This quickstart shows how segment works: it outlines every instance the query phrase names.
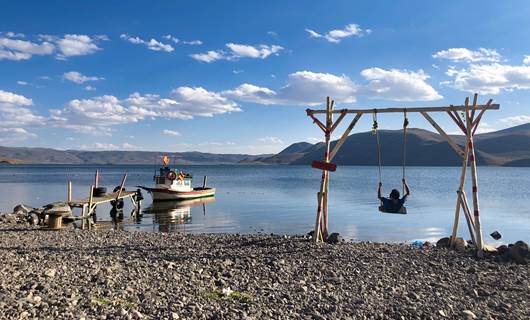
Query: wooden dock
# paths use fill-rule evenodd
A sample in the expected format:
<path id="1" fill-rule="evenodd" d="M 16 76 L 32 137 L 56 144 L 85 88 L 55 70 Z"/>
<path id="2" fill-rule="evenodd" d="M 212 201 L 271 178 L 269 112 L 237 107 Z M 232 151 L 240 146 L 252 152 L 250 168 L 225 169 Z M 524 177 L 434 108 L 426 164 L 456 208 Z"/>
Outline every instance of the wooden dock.
<path id="1" fill-rule="evenodd" d="M 81 208 L 81 215 L 79 219 L 82 220 L 82 229 L 84 229 L 87 223 L 88 229 L 95 227 L 95 215 L 97 206 L 101 204 L 110 203 L 115 206 L 119 200 L 131 199 L 134 207 L 133 214 L 137 215 L 140 208 L 141 198 L 139 198 L 139 194 L 135 191 L 125 191 L 124 187 L 127 176 L 127 173 L 125 173 L 121 182 L 120 186 L 116 187 L 117 192 L 106 194 L 102 196 L 94 196 L 94 189 L 98 187 L 99 183 L 99 172 L 97 169 L 95 176 L 95 180 L 94 185 L 91 185 L 89 191 L 89 196 L 86 198 L 74 200 L 72 198 L 72 185 L 70 181 L 68 184 L 67 202 L 71 209 L 77 208 Z"/>
<path id="2" fill-rule="evenodd" d="M 136 195 L 136 191 L 125 191 L 120 194 L 117 192 L 111 193 L 101 197 L 92 197 L 92 204 L 96 205 L 100 204 L 109 203 L 109 202 L 121 199 L 131 198 Z M 73 208 L 80 208 L 89 204 L 91 200 L 89 197 L 84 199 L 73 200 L 68 202 L 69 206 Z"/>

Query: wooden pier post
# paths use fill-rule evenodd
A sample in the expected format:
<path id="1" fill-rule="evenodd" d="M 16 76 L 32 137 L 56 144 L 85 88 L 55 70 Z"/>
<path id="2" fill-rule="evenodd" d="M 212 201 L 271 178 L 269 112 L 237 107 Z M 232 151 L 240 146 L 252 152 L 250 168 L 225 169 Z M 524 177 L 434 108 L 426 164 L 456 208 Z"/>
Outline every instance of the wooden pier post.
<path id="1" fill-rule="evenodd" d="M 70 181 L 68 181 L 67 188 L 67 201 L 70 202 L 72 201 L 72 182 Z"/>
<path id="2" fill-rule="evenodd" d="M 91 229 L 92 222 L 90 220 L 92 212 L 93 194 L 94 189 L 94 185 L 91 185 L 90 190 L 88 206 L 87 213 L 87 217 L 88 229 Z"/>
<path id="3" fill-rule="evenodd" d="M 96 169 L 95 175 L 94 186 L 96 188 L 100 187 L 99 186 L 99 170 Z"/>

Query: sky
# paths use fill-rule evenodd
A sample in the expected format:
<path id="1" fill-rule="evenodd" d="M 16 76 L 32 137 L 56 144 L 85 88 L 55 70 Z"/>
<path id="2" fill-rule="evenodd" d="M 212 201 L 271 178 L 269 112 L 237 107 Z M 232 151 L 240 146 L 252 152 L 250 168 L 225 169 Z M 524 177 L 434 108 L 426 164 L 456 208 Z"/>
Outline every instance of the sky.
<path id="1" fill-rule="evenodd" d="M 323 140 L 323 134 L 306 115 L 305 108 L 323 108 L 327 95 L 335 100 L 336 108 L 356 108 L 462 105 L 466 97 L 478 92 L 480 104 L 492 99 L 501 105 L 500 111 L 487 111 L 478 132 L 488 132 L 530 122 L 530 7 L 526 1 L 275 1 L 25 1 L 2 2 L 0 13 L 0 145 L 91 150 L 144 150 L 174 152 L 191 151 L 257 154 L 278 152 L 292 143 L 303 141 L 315 143 Z M 379 128 L 399 129 L 404 121 L 401 114 L 379 116 Z M 432 114 L 447 132 L 456 133 L 458 129 L 445 114 Z M 409 114 L 410 126 L 433 130 L 421 116 Z M 371 117 L 363 117 L 353 132 L 368 131 L 371 126 Z M 349 121 L 337 129 L 337 136 Z"/>

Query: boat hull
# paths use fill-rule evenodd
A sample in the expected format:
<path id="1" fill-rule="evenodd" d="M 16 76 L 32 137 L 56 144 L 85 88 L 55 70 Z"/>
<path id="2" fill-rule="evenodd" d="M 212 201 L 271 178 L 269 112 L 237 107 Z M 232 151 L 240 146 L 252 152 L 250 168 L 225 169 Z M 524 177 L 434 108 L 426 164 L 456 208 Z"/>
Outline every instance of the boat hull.
<path id="1" fill-rule="evenodd" d="M 196 199 L 199 198 L 211 197 L 215 196 L 215 188 L 195 188 L 191 191 L 176 191 L 168 189 L 158 188 L 140 187 L 147 191 L 152 195 L 153 201 L 159 201 L 182 200 Z"/>

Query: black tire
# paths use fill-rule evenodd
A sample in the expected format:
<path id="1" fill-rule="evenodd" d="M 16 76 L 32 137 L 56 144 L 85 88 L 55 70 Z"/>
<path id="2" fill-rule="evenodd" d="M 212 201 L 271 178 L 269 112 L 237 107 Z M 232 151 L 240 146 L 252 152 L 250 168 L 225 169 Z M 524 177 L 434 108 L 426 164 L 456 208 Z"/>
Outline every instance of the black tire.
<path id="1" fill-rule="evenodd" d="M 97 187 L 93 189 L 93 196 L 96 197 L 101 197 L 105 195 L 107 191 L 107 188 L 105 187 Z"/>
<path id="2" fill-rule="evenodd" d="M 120 190 L 120 186 L 116 186 L 113 190 L 113 192 L 118 192 Z M 123 187 L 122 190 L 122 192 L 126 191 L 125 187 Z"/>

